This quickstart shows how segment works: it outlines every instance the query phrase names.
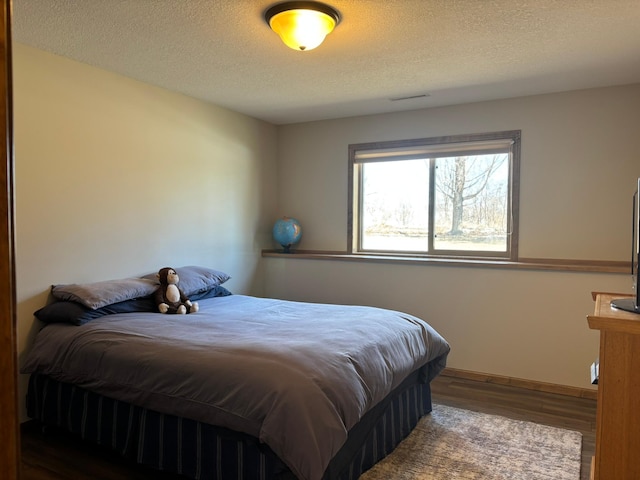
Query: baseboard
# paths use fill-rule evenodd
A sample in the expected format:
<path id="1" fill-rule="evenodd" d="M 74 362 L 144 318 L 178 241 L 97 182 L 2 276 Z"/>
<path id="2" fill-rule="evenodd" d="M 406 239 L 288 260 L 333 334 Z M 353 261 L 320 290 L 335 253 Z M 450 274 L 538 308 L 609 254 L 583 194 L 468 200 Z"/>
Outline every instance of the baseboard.
<path id="1" fill-rule="evenodd" d="M 568 386 L 504 376 L 477 372 L 469 371 L 446 367 L 441 374 L 445 376 L 462 378 L 482 382 L 513 386 L 526 389 L 544 392 L 597 400 L 597 390 Z"/>

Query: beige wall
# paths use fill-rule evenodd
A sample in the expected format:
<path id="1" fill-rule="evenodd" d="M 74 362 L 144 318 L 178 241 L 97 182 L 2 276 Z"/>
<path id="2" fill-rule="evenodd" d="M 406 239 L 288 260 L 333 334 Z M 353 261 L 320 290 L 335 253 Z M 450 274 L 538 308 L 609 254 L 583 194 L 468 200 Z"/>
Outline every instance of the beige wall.
<path id="1" fill-rule="evenodd" d="M 640 173 L 637 139 L 640 125 L 640 84 L 388 114 L 291 125 L 278 128 L 279 174 L 279 214 L 298 217 L 304 230 L 300 249 L 345 250 L 347 241 L 347 147 L 354 143 L 522 129 L 520 232 L 520 256 L 524 257 L 605 260 L 628 260 L 630 256 L 631 196 Z M 589 388 L 589 364 L 597 357 L 598 334 L 588 330 L 585 317 L 592 309 L 590 290 L 631 292 L 631 276 L 625 275 L 503 270 L 478 268 L 422 266 L 267 258 L 267 296 L 305 300 L 366 304 L 404 310 L 429 320 L 452 343 L 451 367 L 565 385 Z"/>
<path id="2" fill-rule="evenodd" d="M 31 314 L 46 303 L 50 284 L 90 282 L 146 274 L 164 266 L 203 265 L 221 269 L 233 275 L 228 288 L 239 293 L 263 294 L 263 275 L 260 268 L 260 250 L 270 243 L 270 228 L 275 214 L 276 130 L 272 125 L 174 93 L 22 45 L 14 45 L 17 306 L 19 349 L 21 357 L 39 326 Z"/>
<path id="3" fill-rule="evenodd" d="M 591 311 L 590 290 L 630 291 L 630 276 L 619 275 L 260 258 L 260 249 L 274 246 L 269 234 L 273 219 L 279 215 L 294 215 L 303 223 L 302 249 L 339 250 L 346 249 L 347 211 L 347 145 L 353 143 L 518 129 L 522 130 L 520 252 L 522 257 L 628 260 L 630 196 L 640 171 L 636 142 L 640 116 L 640 85 L 592 90 L 277 127 L 196 100 L 21 45 L 14 46 L 18 331 L 21 356 L 38 327 L 31 313 L 44 304 L 51 283 L 94 281 L 146 273 L 166 265 L 202 264 L 222 269 L 234 275 L 228 286 L 235 292 L 300 300 L 374 305 L 403 310 L 429 320 L 452 343 L 451 367 L 588 388 L 588 366 L 597 354 L 597 334 L 587 329 L 585 315 Z"/>

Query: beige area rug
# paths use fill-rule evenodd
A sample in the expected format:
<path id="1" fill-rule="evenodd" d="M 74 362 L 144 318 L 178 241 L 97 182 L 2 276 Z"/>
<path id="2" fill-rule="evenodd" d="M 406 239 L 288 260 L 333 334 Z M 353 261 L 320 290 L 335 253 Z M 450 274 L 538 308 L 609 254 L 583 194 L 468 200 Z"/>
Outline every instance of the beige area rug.
<path id="1" fill-rule="evenodd" d="M 582 434 L 574 431 L 439 405 L 434 405 L 433 412 L 423 418 L 409 436 L 387 457 L 361 476 L 361 480 L 580 480 Z"/>

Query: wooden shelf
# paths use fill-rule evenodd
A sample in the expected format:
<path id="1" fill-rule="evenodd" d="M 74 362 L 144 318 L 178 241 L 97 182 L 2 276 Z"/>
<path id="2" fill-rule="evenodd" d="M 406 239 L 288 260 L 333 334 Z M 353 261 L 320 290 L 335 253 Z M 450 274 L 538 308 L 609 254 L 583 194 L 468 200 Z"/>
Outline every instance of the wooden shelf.
<path id="1" fill-rule="evenodd" d="M 573 272 L 608 273 L 629 275 L 632 263 L 621 261 L 526 258 L 521 258 L 517 261 L 495 258 L 446 257 L 410 254 L 356 254 L 340 251 L 296 250 L 291 253 L 284 253 L 280 250 L 262 250 L 262 257 L 280 258 L 294 260 L 323 260 L 357 262 L 399 264 L 409 264 L 454 267 L 472 267 L 487 268 Z"/>

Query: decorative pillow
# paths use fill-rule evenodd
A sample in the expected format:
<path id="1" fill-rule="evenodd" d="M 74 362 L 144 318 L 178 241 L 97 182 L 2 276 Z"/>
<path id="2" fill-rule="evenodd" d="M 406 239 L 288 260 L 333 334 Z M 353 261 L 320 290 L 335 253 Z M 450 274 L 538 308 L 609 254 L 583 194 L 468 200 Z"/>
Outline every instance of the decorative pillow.
<path id="1" fill-rule="evenodd" d="M 100 282 L 85 284 L 79 284 L 57 285 L 52 286 L 52 295 L 59 300 L 72 301 L 77 302 L 91 309 L 97 309 L 112 304 L 136 298 L 148 296 L 153 294 L 157 287 L 157 283 L 148 279 L 142 278 L 128 278 L 124 279 L 104 281 Z"/>
<path id="2" fill-rule="evenodd" d="M 193 301 L 191 296 L 200 293 L 205 292 L 217 286 L 221 285 L 231 278 L 228 274 L 218 270 L 197 266 L 186 266 L 175 269 L 179 277 L 178 287 Z M 143 276 L 143 279 L 151 280 L 155 282 L 156 288 L 158 284 L 157 272 Z"/>
<path id="3" fill-rule="evenodd" d="M 143 312 L 151 312 L 155 311 L 155 306 L 152 296 L 146 296 L 148 297 L 129 300 L 112 304 L 96 309 L 91 309 L 73 301 L 57 301 L 46 306 L 34 312 L 34 316 L 44 323 L 70 323 L 76 325 L 82 325 L 92 320 L 109 314 L 120 313 Z"/>
<path id="4" fill-rule="evenodd" d="M 189 297 L 191 301 L 196 301 L 210 298 L 228 296 L 233 294 L 224 287 L 220 285 L 218 285 L 206 291 L 199 293 L 193 294 Z"/>
<path id="5" fill-rule="evenodd" d="M 109 305 L 96 309 L 91 309 L 73 301 L 57 301 L 48 305 L 34 312 L 34 316 L 44 323 L 70 323 L 74 325 L 82 325 L 94 319 L 110 314 L 121 313 L 144 312 L 156 312 L 156 306 L 152 296 L 134 299 Z M 232 295 L 232 293 L 224 287 L 218 285 L 206 291 L 192 295 L 192 301 L 196 301 L 216 297 Z"/>
<path id="6" fill-rule="evenodd" d="M 85 316 L 96 318 L 100 315 L 100 309 L 93 310 L 78 303 L 70 301 L 56 301 L 34 312 L 34 316 L 44 323 L 70 323 L 76 325 L 81 325 L 93 318 L 85 318 Z M 97 316 L 93 316 L 94 312 Z"/>

